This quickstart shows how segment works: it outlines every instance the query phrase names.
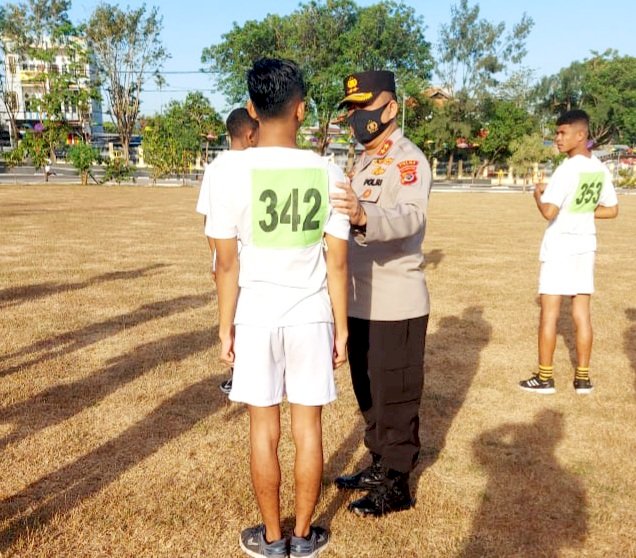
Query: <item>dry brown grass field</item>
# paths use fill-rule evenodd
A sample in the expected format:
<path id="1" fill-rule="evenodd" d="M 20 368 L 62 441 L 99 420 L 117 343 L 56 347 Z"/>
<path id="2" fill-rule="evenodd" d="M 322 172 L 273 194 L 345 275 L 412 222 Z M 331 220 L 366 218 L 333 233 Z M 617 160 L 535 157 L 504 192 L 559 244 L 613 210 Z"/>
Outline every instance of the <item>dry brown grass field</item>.
<path id="1" fill-rule="evenodd" d="M 241 406 L 228 403 L 217 387 L 226 374 L 218 358 L 215 297 L 200 216 L 193 212 L 198 189 L 49 186 L 2 186 L 0 196 L 0 557 L 239 557 L 238 531 L 260 520 L 249 482 L 246 413 Z M 529 194 L 432 193 L 425 249 L 433 305 L 426 348 L 426 379 L 421 414 L 422 458 L 413 480 L 416 508 L 380 519 L 361 519 L 345 510 L 353 495 L 338 492 L 332 485 L 333 477 L 367 462 L 361 442 L 361 425 L 346 368 L 337 371 L 339 400 L 324 410 L 325 465 L 324 486 L 315 521 L 331 530 L 333 542 L 324 557 L 636 557 L 636 250 L 636 196 L 622 196 L 619 220 L 598 223 L 597 292 L 592 303 L 595 338 L 591 373 L 597 388 L 591 396 L 576 396 L 571 386 L 573 333 L 564 304 L 555 363 L 557 394 L 544 397 L 520 391 L 515 384 L 535 370 L 536 352 L 538 248 L 544 225 Z M 292 525 L 292 443 L 285 433 L 280 450 L 284 479 L 282 503 L 286 529 Z"/>

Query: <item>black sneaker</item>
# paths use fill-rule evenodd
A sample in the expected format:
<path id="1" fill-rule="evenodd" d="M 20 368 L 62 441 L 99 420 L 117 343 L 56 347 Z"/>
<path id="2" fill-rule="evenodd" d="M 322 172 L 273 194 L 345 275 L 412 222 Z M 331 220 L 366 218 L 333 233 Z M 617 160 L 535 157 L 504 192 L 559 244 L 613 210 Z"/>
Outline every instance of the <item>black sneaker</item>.
<path id="1" fill-rule="evenodd" d="M 334 482 L 339 489 L 358 490 L 369 490 L 382 484 L 385 479 L 386 471 L 380 464 L 380 456 L 376 454 L 372 453 L 372 464 L 351 475 L 343 475 L 336 478 Z"/>
<path id="2" fill-rule="evenodd" d="M 265 537 L 265 525 L 253 526 L 242 531 L 239 538 L 239 543 L 241 548 L 245 553 L 254 558 L 268 557 L 283 558 L 288 558 L 287 546 L 287 542 L 285 538 L 280 539 L 271 543 L 267 543 Z"/>
<path id="3" fill-rule="evenodd" d="M 228 378 L 220 383 L 219 388 L 225 395 L 229 395 L 231 391 L 232 387 L 232 377 Z"/>
<path id="4" fill-rule="evenodd" d="M 539 375 L 535 375 L 529 379 L 519 382 L 519 387 L 526 391 L 534 392 L 544 394 L 552 394 L 556 392 L 555 388 L 554 379 L 552 378 L 544 381 L 540 380 Z"/>
<path id="5" fill-rule="evenodd" d="M 290 557 L 295 558 L 313 558 L 318 556 L 321 552 L 327 548 L 329 541 L 329 536 L 326 530 L 320 527 L 310 526 L 310 538 L 298 537 L 292 534 L 290 545 Z"/>
<path id="6" fill-rule="evenodd" d="M 415 501 L 411 498 L 408 481 L 408 474 L 401 474 L 397 478 L 391 479 L 386 479 L 384 483 L 370 490 L 368 494 L 361 498 L 349 504 L 348 509 L 357 515 L 362 516 L 373 516 L 378 517 L 393 512 L 407 510 L 414 506 Z"/>
<path id="7" fill-rule="evenodd" d="M 589 394 L 594 389 L 592 384 L 589 378 L 587 379 L 581 379 L 575 378 L 573 384 L 576 394 Z"/>

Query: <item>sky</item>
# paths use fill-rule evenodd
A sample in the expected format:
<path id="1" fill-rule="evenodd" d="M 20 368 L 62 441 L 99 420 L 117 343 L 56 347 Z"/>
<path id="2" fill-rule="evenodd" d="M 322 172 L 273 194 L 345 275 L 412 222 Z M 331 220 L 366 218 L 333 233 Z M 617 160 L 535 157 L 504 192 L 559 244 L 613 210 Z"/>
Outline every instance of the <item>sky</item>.
<path id="1" fill-rule="evenodd" d="M 534 72 L 536 78 L 554 74 L 574 61 L 589 57 L 591 51 L 602 52 L 609 48 L 616 49 L 622 55 L 636 56 L 636 24 L 633 0 L 616 0 L 605 3 L 594 0 L 534 0 L 530 2 L 515 2 L 511 0 L 469 0 L 469 5 L 480 4 L 480 17 L 493 23 L 504 22 L 507 30 L 520 20 L 524 10 L 534 21 L 534 26 L 526 42 L 528 54 L 521 65 Z M 146 0 L 146 6 L 157 6 L 163 18 L 162 40 L 171 57 L 164 65 L 165 77 L 168 83 L 160 92 L 152 81 L 147 82 L 142 98 L 142 113 L 148 115 L 158 112 L 172 99 L 183 100 L 189 91 L 202 91 L 223 116 L 232 108 L 216 90 L 212 75 L 198 73 L 202 66 L 199 58 L 204 48 L 222 41 L 222 35 L 231 30 L 234 23 L 240 25 L 249 20 L 261 20 L 269 13 L 284 15 L 291 13 L 302 3 L 298 0 L 228 0 Z M 434 46 L 437 42 L 440 25 L 450 22 L 450 6 L 456 2 L 445 2 L 438 0 L 404 0 L 424 19 L 426 39 Z M 73 0 L 70 17 L 75 23 L 88 19 L 98 2 L 93 0 Z M 119 4 L 122 9 L 140 7 L 144 1 L 130 0 L 122 2 L 107 0 L 112 4 Z M 363 6 L 374 4 L 378 0 L 357 0 L 358 4 Z"/>

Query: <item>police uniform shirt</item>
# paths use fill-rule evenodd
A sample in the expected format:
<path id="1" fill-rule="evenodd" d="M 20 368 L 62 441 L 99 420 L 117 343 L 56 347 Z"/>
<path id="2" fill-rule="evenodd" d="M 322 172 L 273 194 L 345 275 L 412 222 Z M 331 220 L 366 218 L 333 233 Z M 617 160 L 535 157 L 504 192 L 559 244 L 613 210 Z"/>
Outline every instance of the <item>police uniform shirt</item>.
<path id="1" fill-rule="evenodd" d="M 366 231 L 352 231 L 349 262 L 350 281 L 349 298 L 349 317 L 383 321 L 399 321 L 423 316 L 429 313 L 429 297 L 423 269 L 424 261 L 422 251 L 431 181 L 430 167 L 423 153 L 397 129 L 386 141 L 374 157 L 364 153 L 353 169 L 352 186 L 362 204 L 367 216 Z"/>

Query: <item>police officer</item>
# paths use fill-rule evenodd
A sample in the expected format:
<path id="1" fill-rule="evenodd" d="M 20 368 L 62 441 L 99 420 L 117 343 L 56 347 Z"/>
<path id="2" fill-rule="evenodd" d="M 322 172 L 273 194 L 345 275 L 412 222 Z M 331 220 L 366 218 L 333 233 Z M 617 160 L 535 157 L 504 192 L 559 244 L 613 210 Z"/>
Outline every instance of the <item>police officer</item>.
<path id="1" fill-rule="evenodd" d="M 368 490 L 365 496 L 350 503 L 349 510 L 359 515 L 379 516 L 386 513 L 410 508 L 414 503 L 409 491 L 409 475 L 417 461 L 420 447 L 419 434 L 419 411 L 423 382 L 424 349 L 429 310 L 429 297 L 423 270 L 422 244 L 425 230 L 431 177 L 430 167 L 423 153 L 403 135 L 397 124 L 398 106 L 393 72 L 369 71 L 350 75 L 345 80 L 345 97 L 340 105 L 348 110 L 348 122 L 364 151 L 352 171 L 351 184 L 342 184 L 342 193 L 332 195 L 332 203 L 337 210 L 349 215 L 352 227 L 349 251 L 350 286 L 349 295 L 349 360 L 354 391 L 366 424 L 364 442 L 371 454 L 372 464 L 356 473 L 338 477 L 335 482 L 340 489 Z"/>

